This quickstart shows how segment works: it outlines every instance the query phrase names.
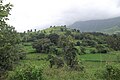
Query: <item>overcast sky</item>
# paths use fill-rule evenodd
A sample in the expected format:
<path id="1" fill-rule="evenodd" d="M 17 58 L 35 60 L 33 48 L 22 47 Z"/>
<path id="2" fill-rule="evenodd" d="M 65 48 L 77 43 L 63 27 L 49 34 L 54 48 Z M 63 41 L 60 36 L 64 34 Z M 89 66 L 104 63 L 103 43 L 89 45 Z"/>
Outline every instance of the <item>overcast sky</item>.
<path id="1" fill-rule="evenodd" d="M 14 6 L 11 12 L 10 20 L 9 23 L 15 27 L 17 31 L 24 31 L 30 29 L 42 29 L 50 26 L 51 25 L 65 25 L 63 24 L 69 25 L 75 22 L 75 21 L 82 20 L 80 21 L 95 19 L 99 19 L 110 18 L 120 16 L 120 0 L 5 0 L 11 2 Z"/>

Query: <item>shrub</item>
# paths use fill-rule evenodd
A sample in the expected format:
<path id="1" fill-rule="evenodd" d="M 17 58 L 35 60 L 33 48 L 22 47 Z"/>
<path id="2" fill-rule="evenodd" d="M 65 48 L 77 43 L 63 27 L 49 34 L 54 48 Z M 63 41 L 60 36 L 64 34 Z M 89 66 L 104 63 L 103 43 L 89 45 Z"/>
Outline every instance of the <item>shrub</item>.
<path id="1" fill-rule="evenodd" d="M 33 43 L 32 46 L 35 50 L 36 48 L 36 52 L 41 53 L 48 53 L 51 45 L 52 45 L 52 44 L 49 39 L 45 38 L 44 39 L 40 39 Z"/>
<path id="2" fill-rule="evenodd" d="M 36 66 L 26 66 L 28 67 L 24 67 L 20 69 L 17 69 L 13 74 L 8 77 L 8 80 L 43 80 L 42 73 L 42 69 Z"/>
<path id="3" fill-rule="evenodd" d="M 96 77 L 101 79 L 104 80 L 120 80 L 120 69 L 114 66 L 109 65 L 108 64 L 104 70 L 99 72 L 99 73 L 96 74 Z"/>
<path id="4" fill-rule="evenodd" d="M 108 53 L 110 51 L 109 48 L 103 45 L 97 45 L 96 48 L 98 51 L 98 53 Z"/>
<path id="5" fill-rule="evenodd" d="M 81 48 L 80 49 L 82 54 L 86 54 L 86 48 L 81 46 Z"/>
<path id="6" fill-rule="evenodd" d="M 89 46 L 93 47 L 97 45 L 97 44 L 98 43 L 93 40 L 89 40 L 85 39 L 82 41 L 82 45 L 85 46 Z"/>
<path id="7" fill-rule="evenodd" d="M 81 35 L 79 34 L 74 34 L 73 37 L 78 40 L 80 39 Z"/>
<path id="8" fill-rule="evenodd" d="M 53 34 L 49 34 L 48 38 L 49 38 L 51 42 L 57 45 L 58 39 L 59 39 L 59 35 L 55 33 L 51 33 Z"/>
<path id="9" fill-rule="evenodd" d="M 77 41 L 76 44 L 76 46 L 80 46 L 81 42 L 80 44 L 80 41 Z"/>
<path id="10" fill-rule="evenodd" d="M 63 67 L 64 66 L 64 62 L 62 58 L 62 57 L 55 56 L 51 55 L 48 55 L 48 59 L 50 63 L 50 68 L 53 68 L 51 67 L 56 66 L 58 68 Z"/>
<path id="11" fill-rule="evenodd" d="M 119 53 L 115 56 L 117 56 L 117 62 L 119 62 L 120 64 L 120 54 Z"/>
<path id="12" fill-rule="evenodd" d="M 85 68 L 82 62 L 76 61 L 73 62 L 73 67 L 71 68 L 72 70 L 81 71 L 85 71 Z"/>
<path id="13" fill-rule="evenodd" d="M 97 50 L 95 49 L 93 49 L 89 52 L 94 54 L 97 53 Z"/>

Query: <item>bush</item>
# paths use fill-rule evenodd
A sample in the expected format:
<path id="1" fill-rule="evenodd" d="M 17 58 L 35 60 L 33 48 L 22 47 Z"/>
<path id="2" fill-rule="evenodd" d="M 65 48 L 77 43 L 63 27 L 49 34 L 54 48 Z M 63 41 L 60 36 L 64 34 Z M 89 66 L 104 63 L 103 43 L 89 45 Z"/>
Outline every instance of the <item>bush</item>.
<path id="1" fill-rule="evenodd" d="M 110 51 L 109 48 L 103 45 L 97 45 L 96 48 L 99 54 L 100 53 L 108 53 Z"/>
<path id="2" fill-rule="evenodd" d="M 62 58 L 62 57 L 55 56 L 51 55 L 48 55 L 48 59 L 50 63 L 50 67 L 51 69 L 54 65 L 56 68 L 60 68 L 64 66 L 64 62 Z"/>
<path id="3" fill-rule="evenodd" d="M 80 41 L 77 41 L 76 44 L 76 46 L 80 46 L 81 45 Z"/>
<path id="4" fill-rule="evenodd" d="M 21 44 L 17 45 L 16 48 L 17 52 L 16 53 L 18 57 L 18 60 L 21 60 L 26 59 L 26 52 L 23 47 L 25 47 Z"/>
<path id="5" fill-rule="evenodd" d="M 49 53 L 50 46 L 53 45 L 50 41 L 49 39 L 45 38 L 44 39 L 40 39 L 34 42 L 32 45 L 33 48 L 36 49 L 36 52 L 41 53 Z"/>
<path id="6" fill-rule="evenodd" d="M 72 70 L 81 71 L 81 72 L 86 70 L 85 69 L 85 68 L 82 62 L 76 61 L 74 61 L 73 64 Z"/>
<path id="7" fill-rule="evenodd" d="M 82 54 L 86 54 L 86 48 L 81 46 L 81 48 L 80 49 Z"/>
<path id="8" fill-rule="evenodd" d="M 119 62 L 120 64 L 120 54 L 119 53 L 115 56 L 117 56 L 117 62 Z"/>
<path id="9" fill-rule="evenodd" d="M 85 46 L 89 46 L 93 47 L 97 45 L 97 44 L 98 43 L 93 40 L 88 40 L 86 39 L 82 41 L 82 45 Z"/>
<path id="10" fill-rule="evenodd" d="M 20 69 L 17 69 L 13 74 L 8 77 L 8 80 L 43 80 L 42 74 L 43 72 L 41 71 L 43 70 L 36 66 L 26 66 L 28 67 L 24 67 Z"/>
<path id="11" fill-rule="evenodd" d="M 120 80 L 120 69 L 114 66 L 108 65 L 107 65 L 105 69 L 103 71 L 99 71 L 99 74 L 97 71 L 97 74 L 95 74 L 97 78 L 99 78 L 103 80 Z"/>
<path id="12" fill-rule="evenodd" d="M 49 38 L 51 42 L 57 45 L 58 39 L 59 39 L 59 35 L 55 33 L 51 33 L 53 34 L 49 34 L 48 38 Z"/>
<path id="13" fill-rule="evenodd" d="M 90 52 L 94 54 L 97 53 L 97 50 L 95 49 L 91 50 Z"/>

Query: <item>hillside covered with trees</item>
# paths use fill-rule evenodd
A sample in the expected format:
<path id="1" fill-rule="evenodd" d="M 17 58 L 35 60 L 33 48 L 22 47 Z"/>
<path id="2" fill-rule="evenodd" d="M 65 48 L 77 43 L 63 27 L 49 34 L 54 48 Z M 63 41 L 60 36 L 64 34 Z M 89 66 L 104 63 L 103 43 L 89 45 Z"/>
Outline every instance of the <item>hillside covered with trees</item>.
<path id="1" fill-rule="evenodd" d="M 111 34 L 113 35 L 106 34 L 99 32 L 81 32 L 81 31 L 77 29 L 73 29 L 69 28 L 65 25 L 59 26 L 50 26 L 49 28 L 42 30 L 31 30 L 33 29 L 23 32 L 17 32 L 13 26 L 11 26 L 7 23 L 8 17 L 10 14 L 10 10 L 12 9 L 12 5 L 10 3 L 4 5 L 2 1 L 0 3 L 0 80 L 119 80 L 120 78 L 120 34 Z"/>
<path id="2" fill-rule="evenodd" d="M 41 49 L 46 49 L 45 51 L 47 51 L 48 49 L 48 52 L 47 53 L 51 50 L 49 50 L 51 47 L 58 48 L 62 48 L 62 46 L 66 47 L 66 46 L 68 47 L 69 40 L 72 44 L 70 45 L 74 45 L 75 48 L 78 49 L 79 53 L 83 54 L 84 53 L 109 53 L 112 49 L 112 51 L 117 50 L 119 50 L 120 49 L 119 46 L 120 44 L 119 43 L 120 37 L 119 39 L 119 34 L 116 34 L 110 35 L 98 32 L 80 32 L 80 30 L 67 28 L 65 24 L 64 26 L 54 26 L 40 31 L 39 29 L 39 31 L 33 30 L 35 31 L 29 30 L 27 32 L 21 33 L 20 34 L 22 38 L 22 41 L 25 42 L 32 42 L 33 44 L 33 48 L 35 48 L 37 52 L 42 52 L 42 51 L 44 52 L 44 50 Z M 82 48 L 86 48 L 83 52 L 79 52 L 81 51 L 80 49 Z M 46 48 L 42 48 L 44 45 L 44 43 Z M 88 48 L 90 48 L 90 50 L 85 50 Z"/>

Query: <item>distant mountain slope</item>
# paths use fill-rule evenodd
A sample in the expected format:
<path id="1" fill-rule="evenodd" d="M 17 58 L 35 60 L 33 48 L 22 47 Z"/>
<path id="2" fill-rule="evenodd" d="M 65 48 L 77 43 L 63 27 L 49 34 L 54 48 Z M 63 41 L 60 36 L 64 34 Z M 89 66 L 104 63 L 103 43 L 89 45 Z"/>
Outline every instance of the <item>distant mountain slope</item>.
<path id="1" fill-rule="evenodd" d="M 78 21 L 69 26 L 70 28 L 74 28 L 79 29 L 82 31 L 88 31 L 86 32 L 91 31 L 89 32 L 94 31 L 103 31 L 109 29 L 109 28 L 112 29 L 112 28 L 118 26 L 116 27 L 120 28 L 120 17 L 116 17 L 116 18 L 105 19 L 101 20 L 94 20 L 82 21 Z M 115 29 L 114 28 L 114 30 L 115 30 Z M 120 29 L 119 28 L 119 30 L 120 30 Z M 112 31 L 112 30 L 111 29 L 111 31 Z"/>
<path id="2" fill-rule="evenodd" d="M 120 27 L 116 26 L 109 28 L 99 31 L 101 32 L 109 34 L 115 34 L 120 33 Z"/>

